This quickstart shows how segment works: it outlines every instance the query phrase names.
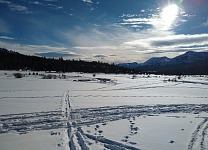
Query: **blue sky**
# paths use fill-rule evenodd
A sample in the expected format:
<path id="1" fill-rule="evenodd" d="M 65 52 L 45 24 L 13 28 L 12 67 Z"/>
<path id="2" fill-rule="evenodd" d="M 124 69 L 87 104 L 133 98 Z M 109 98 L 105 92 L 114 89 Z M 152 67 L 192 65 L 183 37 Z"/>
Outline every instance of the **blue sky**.
<path id="1" fill-rule="evenodd" d="M 162 56 L 173 57 L 188 51 L 208 51 L 208 0 L 0 0 L 0 47 L 17 51 L 23 54 L 52 57 L 62 57 L 66 59 L 81 59 L 90 61 L 97 60 L 105 62 L 143 62 L 152 57 L 160 57 Z"/>

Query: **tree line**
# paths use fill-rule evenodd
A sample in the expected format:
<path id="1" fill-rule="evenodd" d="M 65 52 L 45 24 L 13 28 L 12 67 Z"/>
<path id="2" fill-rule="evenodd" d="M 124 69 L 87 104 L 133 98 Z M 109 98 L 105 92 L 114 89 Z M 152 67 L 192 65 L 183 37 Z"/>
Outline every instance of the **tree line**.
<path id="1" fill-rule="evenodd" d="M 54 58 L 50 58 L 34 56 L 30 56 L 24 55 L 14 51 L 9 50 L 2 48 L 0 48 L 0 70 L 17 70 L 24 69 L 22 70 L 42 71 L 47 71 L 68 72 L 73 72 L 94 73 L 127 73 L 132 74 L 139 73 L 138 70 L 131 69 L 123 67 L 113 64 L 105 63 L 97 61 L 92 61 L 92 62 L 80 60 L 65 60 L 62 58 L 57 58 L 59 59 Z"/>

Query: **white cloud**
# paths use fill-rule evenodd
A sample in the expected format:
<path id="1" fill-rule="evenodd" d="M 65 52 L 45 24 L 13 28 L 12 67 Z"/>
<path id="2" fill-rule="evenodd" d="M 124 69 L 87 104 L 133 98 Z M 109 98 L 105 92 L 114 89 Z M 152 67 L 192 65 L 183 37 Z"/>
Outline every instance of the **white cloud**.
<path id="1" fill-rule="evenodd" d="M 167 37 L 161 38 L 163 39 L 158 39 L 152 40 L 151 45 L 156 46 L 176 46 L 174 47 L 183 46 L 196 46 L 207 45 L 208 43 L 208 34 L 197 34 L 193 35 L 174 35 Z"/>
<path id="2" fill-rule="evenodd" d="M 126 25 L 131 24 L 129 25 L 136 24 L 154 24 L 152 23 L 156 20 L 152 18 L 149 19 L 147 18 L 131 18 L 127 19 L 123 19 L 123 22 L 119 24 Z"/>
<path id="3" fill-rule="evenodd" d="M 93 3 L 92 0 L 81 0 L 84 2 L 89 3 Z"/>
<path id="4" fill-rule="evenodd" d="M 55 1 L 46 0 L 48 1 L 45 0 L 45 3 L 44 3 L 37 1 L 29 1 L 30 5 L 31 4 L 42 6 L 53 9 L 63 9 L 63 6 L 59 6 L 55 4 L 49 3 L 47 2 L 53 2 Z"/>
<path id="5" fill-rule="evenodd" d="M 123 14 L 120 16 L 118 17 L 124 18 L 128 17 L 129 18 L 139 16 L 136 14 Z"/>
<path id="6" fill-rule="evenodd" d="M 68 48 L 62 47 L 56 47 L 45 45 L 25 45 L 30 49 L 32 49 L 36 51 L 47 52 L 52 52 L 63 51 L 67 49 Z"/>
<path id="7" fill-rule="evenodd" d="M 155 17 L 147 18 L 133 18 L 123 19 L 123 22 L 119 23 L 122 25 L 138 25 L 138 27 L 143 27 L 144 29 L 145 25 L 150 25 L 149 29 L 150 28 L 154 28 L 156 30 L 168 30 L 173 29 L 171 28 L 175 25 L 173 23 L 171 27 L 171 24 L 166 20 L 164 20 L 164 19 L 157 16 L 153 16 Z"/>
<path id="8" fill-rule="evenodd" d="M 24 6 L 17 4 L 11 2 L 6 0 L 0 0 L 0 3 L 3 4 L 7 5 L 10 10 L 12 11 L 16 11 L 24 13 L 32 13 L 30 12 L 29 12 L 28 8 L 25 6 Z"/>
<path id="9" fill-rule="evenodd" d="M 124 45 L 140 48 L 144 49 L 145 51 L 142 52 L 146 53 L 162 53 L 164 54 L 170 52 L 185 52 L 189 50 L 198 51 L 203 51 L 207 50 L 208 46 L 208 34 L 204 34 L 188 35 L 181 35 L 167 34 L 166 36 L 162 36 L 160 35 L 152 37 L 136 40 L 129 41 L 124 43 Z"/>
<path id="10" fill-rule="evenodd" d="M 133 61 L 140 61 L 138 62 L 144 61 L 145 57 L 145 56 L 140 55 L 140 53 L 146 53 L 151 50 L 152 52 L 152 49 L 146 49 L 145 44 L 144 42 L 141 46 L 135 45 L 126 44 L 126 42 L 129 42 L 140 39 L 140 40 L 145 39 L 147 39 L 156 36 L 166 36 L 172 34 L 172 32 L 157 32 L 153 30 L 148 30 L 137 32 L 134 31 L 117 25 L 118 26 L 110 27 L 109 26 L 103 27 L 95 26 L 91 28 L 84 28 L 78 27 L 73 29 L 69 31 L 66 31 L 62 33 L 65 38 L 69 40 L 69 41 L 73 46 L 74 51 L 80 54 L 84 55 L 92 60 L 96 59 L 93 57 L 95 53 L 98 54 L 103 54 L 108 56 L 112 55 L 116 57 L 105 57 L 105 60 L 109 62 L 119 62 L 126 61 L 124 62 Z M 96 58 L 99 59 L 99 57 Z"/>
<path id="11" fill-rule="evenodd" d="M 208 18 L 207 21 L 203 23 L 202 24 L 203 27 L 208 27 Z"/>
<path id="12" fill-rule="evenodd" d="M 10 37 L 6 36 L 0 36 L 0 39 L 10 40 L 14 40 L 15 38 Z"/>
<path id="13" fill-rule="evenodd" d="M 4 42 L 0 42 L 1 47 L 4 48 L 18 52 L 22 54 L 31 55 L 39 54 L 50 53 L 58 53 L 68 55 L 72 55 L 77 56 L 79 55 L 74 52 L 69 50 L 68 48 L 64 47 L 57 47 L 46 45 L 30 45 L 14 44 Z"/>
<path id="14" fill-rule="evenodd" d="M 170 5 L 163 9 L 161 8 L 157 8 L 156 10 L 148 9 L 143 9 L 140 14 L 123 14 L 123 15 L 119 17 L 123 19 L 119 22 L 120 25 L 129 26 L 134 28 L 136 27 L 140 29 L 146 30 L 148 28 L 153 28 L 156 30 L 161 30 L 166 31 L 174 29 L 174 27 L 178 26 L 178 24 L 185 23 L 183 22 L 187 20 L 183 19 L 188 17 L 190 16 L 184 16 L 186 15 L 185 11 L 181 8 L 177 7 L 177 5 Z M 171 7 L 169 6 L 173 6 L 172 11 L 170 9 Z"/>
<path id="15" fill-rule="evenodd" d="M 107 58 L 108 56 L 104 54 L 94 54 L 93 57 L 102 58 L 103 60 L 106 56 Z"/>
<path id="16" fill-rule="evenodd" d="M 92 60 L 102 58 L 102 61 L 115 62 L 124 62 L 135 61 L 142 62 L 149 58 L 153 57 L 154 52 L 154 57 L 158 56 L 162 56 L 173 57 L 179 54 L 188 50 L 198 51 L 202 51 L 206 50 L 208 43 L 208 34 L 203 34 L 187 35 L 181 34 L 177 35 L 171 31 L 163 31 L 159 30 L 151 29 L 142 30 L 138 32 L 121 26 L 109 27 L 103 27 L 95 26 L 91 28 L 84 28 L 78 27 L 67 32 L 67 31 L 63 33 L 64 37 L 70 41 L 68 42 L 72 42 L 73 48 L 74 51 L 85 56 L 84 59 L 87 58 Z M 113 55 L 116 57 L 93 57 L 97 54 L 101 54 L 104 56 L 108 56 Z"/>
<path id="17" fill-rule="evenodd" d="M 45 5 L 43 3 L 36 1 L 32 1 L 29 3 L 33 4 L 38 5 Z"/>
<path id="18" fill-rule="evenodd" d="M 47 8 L 58 9 L 63 9 L 63 6 L 59 6 L 54 4 L 46 4 L 45 6 L 49 7 Z"/>

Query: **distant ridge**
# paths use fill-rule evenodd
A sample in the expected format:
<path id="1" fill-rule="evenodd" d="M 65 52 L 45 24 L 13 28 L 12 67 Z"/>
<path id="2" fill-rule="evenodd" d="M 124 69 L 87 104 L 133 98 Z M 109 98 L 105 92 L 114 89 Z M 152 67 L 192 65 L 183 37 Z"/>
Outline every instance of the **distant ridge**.
<path id="1" fill-rule="evenodd" d="M 175 57 L 171 59 L 172 58 L 164 57 L 155 57 L 151 58 L 145 62 L 144 63 L 140 63 L 137 67 L 133 67 L 143 72 L 153 73 L 164 74 L 208 74 L 208 52 L 199 52 L 189 51 L 181 55 Z M 123 64 L 119 64 L 122 66 L 127 67 L 127 65 Z M 128 63 L 128 67 L 131 67 L 131 63 Z M 135 66 L 135 61 L 132 66 Z"/>
<path id="2" fill-rule="evenodd" d="M 141 66 L 141 64 L 136 62 L 132 62 L 134 63 L 121 63 L 118 65 L 128 68 L 132 68 L 133 69 L 137 68 Z"/>

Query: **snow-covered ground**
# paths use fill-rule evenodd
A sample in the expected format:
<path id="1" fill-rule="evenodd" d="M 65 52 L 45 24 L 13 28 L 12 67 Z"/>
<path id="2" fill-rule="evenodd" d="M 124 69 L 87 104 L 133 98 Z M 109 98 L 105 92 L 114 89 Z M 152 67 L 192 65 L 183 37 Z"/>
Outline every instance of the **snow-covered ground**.
<path id="1" fill-rule="evenodd" d="M 112 149 L 130 149 L 153 150 L 185 150 L 203 150 L 208 149 L 208 76 L 183 76 L 179 78 L 175 76 L 149 75 L 134 75 L 96 74 L 94 77 L 92 74 L 70 73 L 66 74 L 58 73 L 52 73 L 57 77 L 54 79 L 42 79 L 42 75 L 28 75 L 33 72 L 20 72 L 26 76 L 22 78 L 15 78 L 12 74 L 16 71 L 0 71 L 0 150 L 27 150 L 48 149 L 52 150 L 75 149 L 89 149 L 93 150 Z M 48 74 L 39 71 L 38 74 Z"/>

